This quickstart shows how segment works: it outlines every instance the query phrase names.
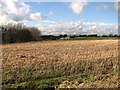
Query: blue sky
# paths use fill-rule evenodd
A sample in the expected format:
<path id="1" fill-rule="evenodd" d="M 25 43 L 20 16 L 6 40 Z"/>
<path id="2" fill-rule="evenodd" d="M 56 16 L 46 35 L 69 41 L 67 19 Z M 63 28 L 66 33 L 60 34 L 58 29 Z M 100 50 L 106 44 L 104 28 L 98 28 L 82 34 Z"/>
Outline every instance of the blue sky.
<path id="1" fill-rule="evenodd" d="M 61 21 L 68 22 L 72 22 L 70 21 L 75 22 L 81 20 L 83 20 L 93 22 L 97 22 L 112 23 L 117 22 L 117 11 L 116 11 L 114 6 L 114 2 L 88 2 L 88 3 L 84 8 L 83 12 L 82 13 L 77 15 L 74 13 L 72 11 L 69 6 L 70 3 L 67 3 L 67 4 L 63 2 L 39 2 L 41 3 L 35 2 L 27 2 L 29 3 L 25 3 L 31 6 L 31 13 L 39 12 L 43 15 L 48 17 L 47 18 L 43 20 L 48 20 L 57 22 Z M 106 4 L 107 8 L 104 10 L 105 9 L 101 10 L 97 10 L 96 8 L 101 6 L 105 6 Z M 54 14 L 50 15 L 50 13 L 51 12 Z"/>

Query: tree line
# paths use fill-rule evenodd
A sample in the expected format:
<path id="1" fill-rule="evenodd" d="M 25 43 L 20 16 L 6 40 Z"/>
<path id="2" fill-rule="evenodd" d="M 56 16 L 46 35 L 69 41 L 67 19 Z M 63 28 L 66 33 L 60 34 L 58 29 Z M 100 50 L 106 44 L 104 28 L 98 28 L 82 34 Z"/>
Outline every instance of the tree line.
<path id="1" fill-rule="evenodd" d="M 57 36 L 51 35 L 42 35 L 41 38 L 43 40 L 51 40 L 64 39 L 73 39 L 83 37 L 120 37 L 120 35 L 114 34 L 105 35 L 99 36 L 96 34 L 95 34 L 85 35 L 87 34 L 81 35 L 82 34 L 78 35 L 72 35 L 62 34 Z"/>
<path id="2" fill-rule="evenodd" d="M 84 35 L 86 34 L 82 35 L 81 34 L 77 35 L 73 35 L 61 34 L 56 36 L 54 35 L 41 35 L 41 32 L 38 28 L 34 27 L 29 27 L 20 23 L 17 24 L 9 23 L 8 24 L 0 26 L 0 33 L 2 37 L 0 37 L 2 41 L 3 45 L 5 43 L 10 43 L 25 42 L 34 41 L 47 40 L 51 40 L 66 39 L 70 39 L 82 37 L 119 37 L 120 35 L 114 34 L 114 35 L 112 34 L 99 36 L 96 34 Z"/>
<path id="3" fill-rule="evenodd" d="M 41 34 L 40 30 L 37 29 L 39 28 L 33 27 L 27 27 L 27 26 L 20 23 L 17 24 L 9 23 L 5 25 L 3 25 L 0 27 L 1 31 L 0 29 L 2 36 L 2 41 L 3 45 L 5 43 L 11 43 L 24 42 L 35 41 L 40 40 L 40 36 Z"/>

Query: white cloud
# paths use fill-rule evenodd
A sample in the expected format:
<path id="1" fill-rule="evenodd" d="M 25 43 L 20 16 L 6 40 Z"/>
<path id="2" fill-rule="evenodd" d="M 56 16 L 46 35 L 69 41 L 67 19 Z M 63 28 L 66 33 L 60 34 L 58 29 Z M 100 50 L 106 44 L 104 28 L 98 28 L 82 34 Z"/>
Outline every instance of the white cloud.
<path id="1" fill-rule="evenodd" d="M 41 13 L 38 12 L 36 13 L 29 14 L 31 15 L 28 17 L 28 20 L 40 20 L 45 18 L 47 17 L 42 16 Z"/>
<path id="2" fill-rule="evenodd" d="M 17 13 L 19 14 L 17 15 L 25 15 L 29 14 L 30 10 L 30 6 L 24 3 L 22 3 L 18 4 L 22 6 L 19 8 Z"/>
<path id="3" fill-rule="evenodd" d="M 70 7 L 75 14 L 81 14 L 82 13 L 84 8 L 87 4 L 87 2 L 72 2 L 70 5 Z"/>
<path id="4" fill-rule="evenodd" d="M 54 21 L 44 20 L 46 21 L 41 21 L 41 22 L 53 24 L 58 23 Z"/>
<path id="5" fill-rule="evenodd" d="M 107 5 L 100 5 L 96 7 L 96 10 L 100 11 L 104 10 L 108 10 L 110 7 Z"/>
<path id="6" fill-rule="evenodd" d="M 22 20 L 29 14 L 30 10 L 30 6 L 24 3 L 19 3 L 18 0 L 2 0 L 0 3 L 2 8 L 0 8 L 0 17 L 1 15 L 0 19 L 1 23 L 0 24 L 1 24 L 11 21 L 11 20 L 16 21 L 21 21 Z"/>
<path id="7" fill-rule="evenodd" d="M 15 13 L 17 13 L 17 5 L 14 3 L 19 0 L 2 0 L 3 9 L 4 9 L 6 13 L 10 14 Z"/>
<path id="8" fill-rule="evenodd" d="M 77 34 L 96 34 L 100 35 L 107 34 L 116 34 L 118 33 L 117 24 L 113 23 L 103 23 L 91 22 L 79 21 L 77 22 L 65 22 L 54 24 L 38 24 L 37 27 L 43 32 L 41 33 L 45 35 L 49 35 L 53 34 L 56 35 L 63 34 L 67 34 L 71 35 L 76 33 Z"/>
<path id="9" fill-rule="evenodd" d="M 18 2 L 18 0 L 2 0 L 0 3 L 0 25 L 4 23 L 4 25 L 7 21 L 8 22 L 12 20 L 17 22 L 20 21 L 21 21 L 21 22 L 25 20 L 28 20 L 28 18 L 31 20 L 36 20 L 45 18 L 47 18 L 42 15 L 40 14 L 42 13 L 36 13 L 30 14 L 31 7 L 27 4 L 22 2 Z"/>

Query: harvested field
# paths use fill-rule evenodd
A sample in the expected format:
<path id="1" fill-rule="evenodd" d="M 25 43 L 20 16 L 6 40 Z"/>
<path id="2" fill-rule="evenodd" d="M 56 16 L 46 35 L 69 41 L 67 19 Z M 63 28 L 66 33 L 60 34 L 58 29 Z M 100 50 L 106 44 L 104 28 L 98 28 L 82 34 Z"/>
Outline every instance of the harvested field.
<path id="1" fill-rule="evenodd" d="M 12 88 L 21 88 L 19 87 L 26 88 L 30 87 L 33 88 L 49 88 L 47 87 L 66 88 L 114 88 L 118 87 L 118 40 L 69 40 L 61 41 L 63 40 L 59 41 L 52 41 L 32 42 L 27 43 L 7 44 L 2 46 L 3 48 L 3 59 L 2 63 L 3 75 L 3 80 L 2 85 L 3 83 L 3 88 L 11 87 Z"/>

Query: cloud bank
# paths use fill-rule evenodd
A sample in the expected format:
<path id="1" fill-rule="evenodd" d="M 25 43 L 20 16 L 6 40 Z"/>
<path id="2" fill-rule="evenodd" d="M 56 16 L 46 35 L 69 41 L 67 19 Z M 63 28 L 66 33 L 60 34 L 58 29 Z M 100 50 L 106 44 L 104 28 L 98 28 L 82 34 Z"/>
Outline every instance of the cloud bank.
<path id="1" fill-rule="evenodd" d="M 50 25 L 46 24 L 41 24 L 41 23 L 36 26 L 41 30 L 43 35 L 53 35 L 66 34 L 71 35 L 76 34 L 80 35 L 78 34 L 93 34 L 104 35 L 102 34 L 106 35 L 113 34 L 118 34 L 118 25 L 115 23 L 103 23 L 91 22 L 80 21 L 76 22 L 64 22 L 53 24 L 48 24 Z"/>

